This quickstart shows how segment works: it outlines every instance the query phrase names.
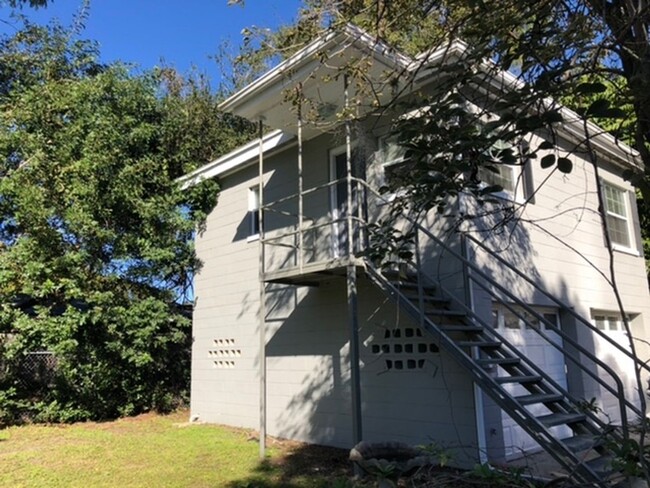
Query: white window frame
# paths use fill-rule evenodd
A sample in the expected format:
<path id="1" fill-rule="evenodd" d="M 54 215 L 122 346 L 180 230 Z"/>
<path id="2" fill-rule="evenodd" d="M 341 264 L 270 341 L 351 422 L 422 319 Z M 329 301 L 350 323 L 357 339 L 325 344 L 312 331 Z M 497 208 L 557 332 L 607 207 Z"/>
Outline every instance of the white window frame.
<path id="1" fill-rule="evenodd" d="M 624 322 L 621 315 L 618 311 L 598 310 L 592 310 L 591 313 L 592 324 L 602 332 L 610 334 L 626 334 L 627 332 L 625 329 Z M 627 317 L 628 324 L 631 323 L 633 317 L 629 315 Z"/>
<path id="2" fill-rule="evenodd" d="M 247 241 L 249 242 L 258 240 L 260 236 L 259 227 L 259 213 L 260 209 L 259 200 L 259 187 L 258 185 L 248 188 L 248 212 L 247 216 L 249 227 Z"/>
<path id="3" fill-rule="evenodd" d="M 526 198 L 525 191 L 526 185 L 525 178 L 527 178 L 525 167 L 526 162 L 522 160 L 522 164 L 518 165 L 497 164 L 494 166 L 498 169 L 498 175 L 503 177 L 505 170 L 510 174 L 510 180 L 512 184 L 512 189 L 505 188 L 501 191 L 490 194 L 490 196 L 520 204 L 524 203 Z M 483 188 L 494 185 L 499 183 L 493 180 L 487 181 L 481 179 L 480 187 Z M 485 168 L 479 168 L 479 178 L 481 178 L 481 174 L 489 176 L 497 174 Z M 516 151 L 521 151 L 520 142 L 512 149 Z"/>
<path id="4" fill-rule="evenodd" d="M 524 320 L 516 315 L 508 306 L 498 303 L 493 303 L 492 310 L 492 326 L 496 328 L 518 330 L 530 329 L 536 327 L 527 324 Z M 534 312 L 541 316 L 547 321 L 554 324 L 555 328 L 561 328 L 559 310 L 555 308 L 542 306 L 530 305 Z M 542 330 L 547 331 L 556 332 L 543 322 L 540 325 L 538 320 L 524 308 L 516 305 L 512 305 L 518 312 L 524 316 L 530 316 L 530 319 L 537 322 L 537 327 L 541 326 Z M 508 318 L 515 321 L 512 323 L 507 323 Z"/>
<path id="5" fill-rule="evenodd" d="M 620 187 L 606 181 L 601 181 L 602 190 L 605 215 L 608 222 L 608 229 L 610 241 L 613 249 L 636 253 L 634 237 L 630 223 L 631 217 L 631 210 L 627 191 Z M 610 218 L 619 220 L 624 223 L 627 236 L 627 244 L 615 242 L 610 231 L 610 226 L 609 222 Z M 607 190 L 615 192 L 621 199 L 621 203 L 626 215 L 622 215 L 608 208 Z"/>

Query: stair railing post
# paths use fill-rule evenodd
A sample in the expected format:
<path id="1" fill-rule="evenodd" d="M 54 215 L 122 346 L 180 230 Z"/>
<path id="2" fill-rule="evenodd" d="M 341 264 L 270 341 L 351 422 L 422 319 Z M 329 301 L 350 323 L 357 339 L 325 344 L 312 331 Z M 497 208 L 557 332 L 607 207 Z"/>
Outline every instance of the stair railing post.
<path id="1" fill-rule="evenodd" d="M 463 270 L 462 274 L 463 278 L 464 295 L 466 305 L 471 309 L 474 310 L 474 304 L 472 287 L 471 282 L 471 271 L 468 265 L 470 257 L 470 251 L 469 242 L 464 232 L 462 232 L 460 236 L 461 246 L 461 254 L 463 258 L 462 264 Z"/>

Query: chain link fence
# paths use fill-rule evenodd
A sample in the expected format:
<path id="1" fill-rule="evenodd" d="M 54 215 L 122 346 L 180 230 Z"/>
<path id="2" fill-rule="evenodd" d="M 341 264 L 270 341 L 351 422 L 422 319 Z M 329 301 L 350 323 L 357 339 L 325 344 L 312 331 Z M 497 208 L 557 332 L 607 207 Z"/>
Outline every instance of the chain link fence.
<path id="1" fill-rule="evenodd" d="M 18 367 L 17 382 L 22 388 L 31 389 L 37 389 L 51 386 L 54 379 L 58 362 L 54 354 L 50 351 L 34 351 L 25 354 L 19 361 Z"/>

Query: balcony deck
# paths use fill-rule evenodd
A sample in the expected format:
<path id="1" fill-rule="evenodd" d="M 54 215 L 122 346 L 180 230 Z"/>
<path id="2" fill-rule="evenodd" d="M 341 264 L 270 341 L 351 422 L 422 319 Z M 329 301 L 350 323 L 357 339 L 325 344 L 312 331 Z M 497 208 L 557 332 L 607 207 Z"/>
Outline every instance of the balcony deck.
<path id="1" fill-rule="evenodd" d="M 355 266 L 359 269 L 365 269 L 363 260 L 358 258 L 346 256 L 325 261 L 304 264 L 302 269 L 298 266 L 271 271 L 264 273 L 263 281 L 267 283 L 278 283 L 302 286 L 319 286 L 321 282 L 337 277 L 346 277 L 347 266 L 351 264 Z"/>

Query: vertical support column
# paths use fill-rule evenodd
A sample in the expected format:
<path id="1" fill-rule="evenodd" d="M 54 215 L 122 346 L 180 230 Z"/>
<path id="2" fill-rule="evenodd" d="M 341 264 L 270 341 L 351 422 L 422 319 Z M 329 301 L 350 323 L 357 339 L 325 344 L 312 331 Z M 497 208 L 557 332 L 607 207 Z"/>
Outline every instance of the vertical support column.
<path id="1" fill-rule="evenodd" d="M 304 259 L 303 220 L 303 150 L 302 127 L 303 123 L 302 116 L 302 86 L 300 83 L 297 87 L 298 105 L 297 109 L 298 113 L 297 129 L 298 145 L 298 230 L 298 246 L 297 250 L 298 254 L 298 260 L 299 270 L 302 275 L 303 269 Z"/>
<path id="2" fill-rule="evenodd" d="M 264 163 L 263 150 L 263 123 L 260 118 L 258 130 L 259 134 L 259 167 L 258 186 L 259 204 L 258 217 L 259 239 L 259 282 L 260 290 L 259 297 L 260 301 L 259 306 L 259 377 L 260 381 L 259 402 L 259 452 L 260 458 L 265 458 L 266 440 L 266 338 L 265 315 L 266 317 L 264 270 L 265 260 L 263 214 L 264 199 L 263 190 Z"/>
<path id="3" fill-rule="evenodd" d="M 354 445 L 358 444 L 363 439 L 360 381 L 359 352 L 358 315 L 357 290 L 357 277 L 355 265 L 350 263 L 347 267 L 347 293 L 349 324 L 350 343 L 349 348 L 351 376 L 351 396 L 352 418 L 352 437 Z"/>
<path id="4" fill-rule="evenodd" d="M 349 80 L 347 74 L 344 77 L 344 102 L 346 122 L 345 123 L 346 155 L 346 180 L 347 192 L 346 207 L 347 205 L 346 217 L 348 248 L 348 260 L 353 259 L 354 247 L 353 221 L 352 174 L 352 161 L 351 138 L 351 123 L 349 117 Z"/>
<path id="5" fill-rule="evenodd" d="M 353 437 L 354 446 L 362 440 L 362 418 L 360 384 L 358 317 L 357 288 L 357 277 L 356 268 L 353 262 L 353 255 L 354 251 L 352 219 L 353 215 L 352 202 L 352 178 L 351 125 L 348 112 L 349 104 L 348 79 L 347 74 L 344 78 L 344 90 L 346 117 L 345 127 L 346 143 L 347 189 L 347 218 L 348 240 L 348 262 L 346 271 L 347 283 L 347 294 L 350 336 L 350 344 L 349 348 L 351 376 L 351 397 Z"/>
<path id="6" fill-rule="evenodd" d="M 483 397 L 483 393 L 479 386 L 474 381 L 473 388 L 476 427 L 477 431 L 478 453 L 478 459 L 481 464 L 485 464 L 489 461 L 486 431 L 485 406 Z M 461 245 L 461 252 L 464 259 L 463 266 L 463 282 L 466 306 L 473 312 L 475 312 L 475 304 L 471 274 L 471 270 L 467 264 L 473 258 L 469 242 L 464 233 L 461 233 L 460 241 Z M 477 347 L 472 347 L 472 358 L 476 360 L 480 358 L 480 352 Z"/>

